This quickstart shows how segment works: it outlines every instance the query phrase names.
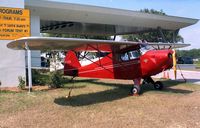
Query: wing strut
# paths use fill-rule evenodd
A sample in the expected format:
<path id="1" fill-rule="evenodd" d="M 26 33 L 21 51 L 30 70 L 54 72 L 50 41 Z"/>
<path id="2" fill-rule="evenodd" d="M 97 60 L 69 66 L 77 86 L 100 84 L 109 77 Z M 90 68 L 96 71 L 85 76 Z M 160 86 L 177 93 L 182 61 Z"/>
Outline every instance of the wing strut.
<path id="1" fill-rule="evenodd" d="M 178 35 L 179 31 L 179 29 L 178 29 L 174 31 L 173 34 L 173 43 L 177 43 L 177 40 L 176 39 Z"/>
<path id="2" fill-rule="evenodd" d="M 116 37 L 116 35 L 114 35 L 113 41 L 115 41 Z"/>
<path id="3" fill-rule="evenodd" d="M 158 27 L 158 30 L 162 38 L 162 42 L 167 43 L 166 39 L 161 27 Z"/>

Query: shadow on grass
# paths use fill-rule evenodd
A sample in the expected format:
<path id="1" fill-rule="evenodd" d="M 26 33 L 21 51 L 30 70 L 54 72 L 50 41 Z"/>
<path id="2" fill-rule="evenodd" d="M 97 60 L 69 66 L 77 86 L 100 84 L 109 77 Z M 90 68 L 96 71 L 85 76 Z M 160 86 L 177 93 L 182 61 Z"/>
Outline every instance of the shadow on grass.
<path id="1" fill-rule="evenodd" d="M 194 92 L 193 91 L 181 89 L 173 88 L 171 87 L 176 86 L 179 84 L 183 84 L 186 82 L 171 80 L 165 80 L 163 81 L 162 82 L 164 86 L 163 90 L 158 90 L 156 91 L 163 92 L 175 93 L 186 94 Z M 151 85 L 143 85 L 142 87 L 143 93 L 147 92 L 148 91 L 154 90 L 154 89 L 153 85 L 149 84 Z"/>
<path id="2" fill-rule="evenodd" d="M 186 94 L 194 92 L 192 91 L 180 89 L 171 88 L 171 87 L 176 86 L 179 84 L 183 84 L 184 82 L 170 80 L 166 80 L 161 82 L 164 84 L 164 89 L 162 90 L 158 90 L 156 91 L 165 92 L 175 93 L 179 93 Z M 127 88 L 125 89 L 129 91 L 125 92 L 128 93 L 130 90 L 132 86 L 132 84 L 119 84 L 107 83 L 95 81 L 91 82 L 97 85 L 108 86 L 110 86 L 120 88 L 120 90 L 119 91 L 124 88 Z M 142 93 L 143 93 L 154 90 L 154 89 L 153 85 L 149 84 L 145 84 L 147 85 L 142 85 L 141 87 Z"/>
<path id="3" fill-rule="evenodd" d="M 174 88 L 170 88 L 173 86 L 163 86 L 165 87 L 161 90 L 155 90 L 153 86 L 151 85 L 143 85 L 142 88 L 142 93 L 144 93 L 149 91 L 153 91 L 156 92 L 154 91 L 159 92 L 171 93 L 180 94 L 188 94 L 193 92 L 194 91 L 188 90 Z"/>
<path id="4" fill-rule="evenodd" d="M 120 99 L 127 97 L 129 95 L 127 94 L 128 90 L 127 89 L 115 88 L 114 89 L 98 92 L 94 93 L 82 94 L 77 96 L 73 96 L 69 98 L 62 97 L 58 98 L 55 99 L 54 102 L 59 105 L 70 106 L 76 107 L 77 106 L 85 106 L 95 104 L 107 102 Z"/>
<path id="5" fill-rule="evenodd" d="M 89 81 L 89 83 L 92 83 L 97 85 L 106 86 L 110 86 L 114 87 L 114 89 L 108 90 L 103 91 L 94 93 L 82 94 L 77 96 L 73 96 L 69 98 L 62 97 L 58 98 L 55 99 L 54 102 L 59 105 L 68 106 L 78 107 L 79 106 L 84 106 L 101 103 L 108 102 L 115 100 L 118 100 L 123 98 L 128 97 L 128 94 L 132 86 L 132 84 L 123 84 L 109 83 L 101 82 L 94 80 Z M 170 87 L 175 86 L 181 83 L 182 82 L 172 81 L 166 81 L 162 82 L 167 85 L 166 86 L 163 91 L 157 91 L 160 92 L 164 91 L 165 92 L 174 93 L 178 93 L 185 94 L 192 93 L 192 91 L 180 89 L 175 89 Z M 142 93 L 144 93 L 148 91 L 154 90 L 153 86 L 151 85 L 143 85 L 142 88 Z"/>
<path id="6" fill-rule="evenodd" d="M 186 79 L 187 82 L 191 83 L 200 82 L 200 79 Z M 180 81 L 183 79 L 176 79 Z"/>

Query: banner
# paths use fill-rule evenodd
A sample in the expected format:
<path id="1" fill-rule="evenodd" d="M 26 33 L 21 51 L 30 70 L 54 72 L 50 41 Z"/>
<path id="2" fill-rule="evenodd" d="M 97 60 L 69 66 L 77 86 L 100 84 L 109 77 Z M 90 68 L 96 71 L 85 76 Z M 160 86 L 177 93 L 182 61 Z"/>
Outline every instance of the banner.
<path id="1" fill-rule="evenodd" d="M 23 37 L 29 37 L 30 35 L 30 11 L 26 9 L 10 8 L 0 8 L 0 40 L 12 40 L 17 39 Z"/>

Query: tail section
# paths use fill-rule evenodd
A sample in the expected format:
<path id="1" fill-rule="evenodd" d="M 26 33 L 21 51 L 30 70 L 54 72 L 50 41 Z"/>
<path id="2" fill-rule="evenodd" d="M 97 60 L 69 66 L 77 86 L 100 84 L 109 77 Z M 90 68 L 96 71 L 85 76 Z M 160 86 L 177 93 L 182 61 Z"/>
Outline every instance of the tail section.
<path id="1" fill-rule="evenodd" d="M 65 75 L 74 76 L 78 76 L 78 68 L 82 67 L 81 66 L 78 59 L 76 55 L 73 51 L 68 51 L 65 58 L 64 73 Z"/>

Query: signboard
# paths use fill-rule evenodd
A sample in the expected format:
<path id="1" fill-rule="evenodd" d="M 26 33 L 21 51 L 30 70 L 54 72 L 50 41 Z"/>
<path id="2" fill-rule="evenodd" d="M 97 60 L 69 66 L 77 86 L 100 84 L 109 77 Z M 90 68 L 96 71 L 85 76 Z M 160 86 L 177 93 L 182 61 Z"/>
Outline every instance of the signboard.
<path id="1" fill-rule="evenodd" d="M 0 40 L 12 40 L 17 39 L 23 37 L 29 37 L 30 35 L 30 11 L 26 9 L 8 8 L 0 8 Z"/>

